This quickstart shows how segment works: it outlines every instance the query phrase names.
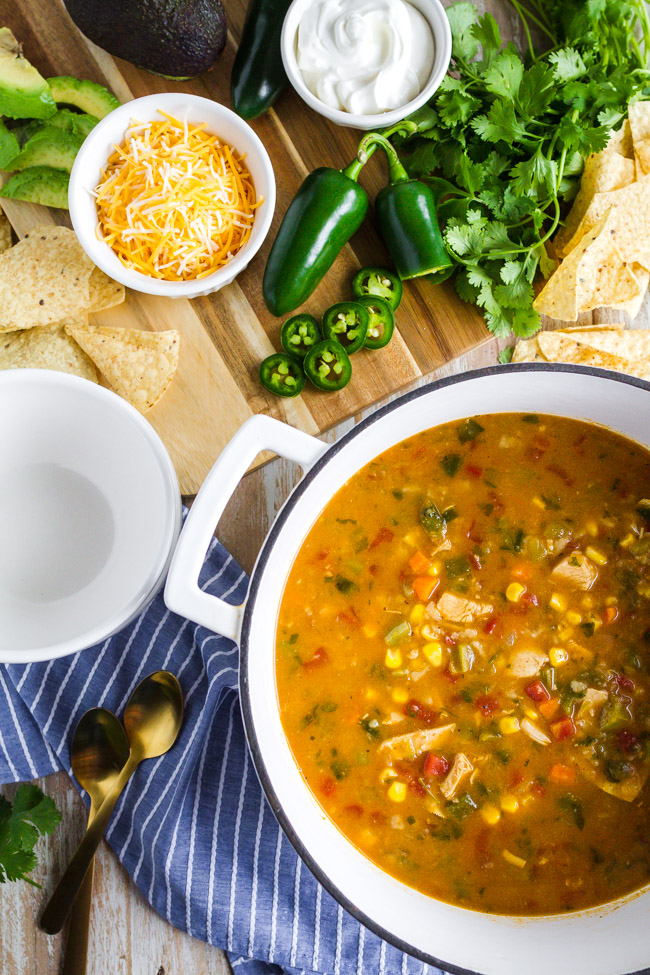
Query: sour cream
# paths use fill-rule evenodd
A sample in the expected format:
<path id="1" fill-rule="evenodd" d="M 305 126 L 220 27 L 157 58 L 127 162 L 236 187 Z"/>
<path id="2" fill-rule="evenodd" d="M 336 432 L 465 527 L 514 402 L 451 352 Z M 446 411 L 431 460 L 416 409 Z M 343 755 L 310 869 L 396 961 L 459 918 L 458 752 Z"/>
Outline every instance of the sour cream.
<path id="1" fill-rule="evenodd" d="M 434 41 L 431 27 L 423 15 L 406 0 L 314 0 L 301 17 L 296 38 L 296 59 L 306 86 L 321 101 L 332 108 L 359 115 L 378 114 L 402 107 L 419 94 L 430 76 L 434 59 Z"/>

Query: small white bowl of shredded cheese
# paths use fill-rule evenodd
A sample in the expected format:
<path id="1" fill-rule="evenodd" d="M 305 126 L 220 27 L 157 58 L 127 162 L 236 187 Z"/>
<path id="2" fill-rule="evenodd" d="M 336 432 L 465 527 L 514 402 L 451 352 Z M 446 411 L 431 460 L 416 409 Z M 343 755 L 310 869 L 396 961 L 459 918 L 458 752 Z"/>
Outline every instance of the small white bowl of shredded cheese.
<path id="1" fill-rule="evenodd" d="M 259 250 L 271 226 L 276 198 L 274 171 L 267 151 L 249 125 L 230 110 L 207 98 L 181 93 L 162 93 L 127 102 L 106 116 L 91 132 L 77 155 L 70 178 L 69 203 L 71 220 L 80 243 L 92 261 L 108 275 L 133 290 L 161 296 L 191 298 L 212 293 L 232 282 Z"/>
<path id="2" fill-rule="evenodd" d="M 283 63 L 290 82 L 305 102 L 322 115 L 340 125 L 365 130 L 379 129 L 400 121 L 432 99 L 447 70 L 451 55 L 451 31 L 441 0 L 293 0 L 284 20 L 281 43 Z"/>

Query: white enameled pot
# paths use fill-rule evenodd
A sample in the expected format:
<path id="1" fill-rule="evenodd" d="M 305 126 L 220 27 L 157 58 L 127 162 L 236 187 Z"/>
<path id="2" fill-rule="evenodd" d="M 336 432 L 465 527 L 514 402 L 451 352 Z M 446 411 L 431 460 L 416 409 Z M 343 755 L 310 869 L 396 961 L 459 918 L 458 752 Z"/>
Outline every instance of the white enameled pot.
<path id="1" fill-rule="evenodd" d="M 250 749 L 261 782 L 274 811 L 291 842 L 318 879 L 342 905 L 380 935 L 423 960 L 451 971 L 499 975 L 546 975 L 550 972 L 574 972 L 578 975 L 618 975 L 640 971 L 650 966 L 650 942 L 647 931 L 650 902 L 650 887 L 600 908 L 543 918 L 517 918 L 489 915 L 445 904 L 413 890 L 385 873 L 354 848 L 324 813 L 299 773 L 282 728 L 275 688 L 274 647 L 277 616 L 287 575 L 307 533 L 331 497 L 351 476 L 382 451 L 427 428 L 476 414 L 516 412 L 544 412 L 598 423 L 650 447 L 650 383 L 600 370 L 549 364 L 530 364 L 480 370 L 427 385 L 379 410 L 331 446 L 266 417 L 256 416 L 244 425 L 218 459 L 192 507 L 173 560 L 165 590 L 169 608 L 239 642 L 241 703 Z M 247 599 L 242 606 L 229 605 L 198 590 L 197 579 L 213 530 L 233 490 L 255 456 L 265 448 L 298 462 L 306 473 L 285 503 L 265 541 L 252 574 Z"/>

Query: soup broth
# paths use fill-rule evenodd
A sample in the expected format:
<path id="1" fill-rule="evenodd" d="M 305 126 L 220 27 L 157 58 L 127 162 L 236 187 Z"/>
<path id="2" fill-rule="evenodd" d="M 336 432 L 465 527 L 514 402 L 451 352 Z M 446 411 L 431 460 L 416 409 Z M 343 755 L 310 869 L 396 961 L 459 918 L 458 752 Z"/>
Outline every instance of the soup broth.
<path id="1" fill-rule="evenodd" d="M 640 888 L 650 881 L 650 673 L 650 453 L 622 436 L 584 422 L 542 415 L 503 414 L 477 417 L 427 430 L 384 452 L 349 480 L 325 508 L 304 541 L 287 580 L 277 626 L 276 679 L 283 726 L 300 771 L 326 813 L 351 842 L 382 869 L 412 887 L 441 900 L 482 911 L 521 915 L 567 912 L 600 904 Z"/>

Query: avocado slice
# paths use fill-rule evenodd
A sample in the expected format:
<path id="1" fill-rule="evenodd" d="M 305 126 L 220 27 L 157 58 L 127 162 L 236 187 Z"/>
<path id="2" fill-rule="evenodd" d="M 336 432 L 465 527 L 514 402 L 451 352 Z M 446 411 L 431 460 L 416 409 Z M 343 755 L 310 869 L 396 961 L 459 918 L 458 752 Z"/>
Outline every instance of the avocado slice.
<path id="1" fill-rule="evenodd" d="M 186 80 L 210 69 L 224 49 L 227 38 L 227 26 L 224 8 L 220 0 L 63 0 L 68 12 L 77 26 L 90 40 L 110 53 L 146 70 L 176 80 Z M 286 5 L 280 4 L 282 10 L 279 16 L 283 16 Z"/>
<path id="2" fill-rule="evenodd" d="M 7 126 L 16 137 L 20 150 L 29 139 L 49 122 L 43 120 L 25 119 L 12 120 L 6 118 L 5 122 Z"/>
<path id="3" fill-rule="evenodd" d="M 57 105 L 70 105 L 75 106 L 83 112 L 100 119 L 104 117 L 121 104 L 113 93 L 103 86 L 90 80 L 80 80 L 66 75 L 48 79 L 48 81 L 52 95 Z"/>
<path id="4" fill-rule="evenodd" d="M 43 166 L 70 172 L 78 151 L 83 141 L 81 137 L 51 125 L 47 125 L 35 133 L 25 144 L 20 153 L 8 162 L 5 168 L 11 171 L 21 171 L 34 166 Z"/>
<path id="5" fill-rule="evenodd" d="M 0 168 L 6 168 L 8 162 L 14 158 L 19 153 L 20 149 L 18 140 L 14 132 L 8 128 L 2 120 L 0 120 Z"/>
<path id="6" fill-rule="evenodd" d="M 58 127 L 66 131 L 85 139 L 91 130 L 97 125 L 99 120 L 96 116 L 64 108 L 57 111 L 56 114 L 49 119 L 47 124 Z"/>
<path id="7" fill-rule="evenodd" d="M 17 138 L 19 149 L 14 152 L 14 157 L 20 149 L 22 149 L 31 138 L 47 127 L 56 127 L 77 136 L 83 140 L 99 121 L 95 116 L 64 108 L 59 110 L 49 120 L 7 120 L 7 126 Z"/>
<path id="8" fill-rule="evenodd" d="M 0 115 L 16 118 L 33 118 L 44 119 L 54 114 L 56 107 L 52 94 L 46 81 L 22 54 L 22 48 L 9 28 L 3 26 L 0 30 Z"/>
<path id="9" fill-rule="evenodd" d="M 68 209 L 68 188 L 69 176 L 66 172 L 45 166 L 35 166 L 13 175 L 0 191 L 0 196 L 64 209 Z"/>

